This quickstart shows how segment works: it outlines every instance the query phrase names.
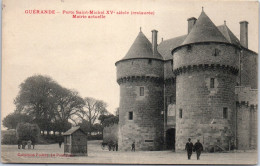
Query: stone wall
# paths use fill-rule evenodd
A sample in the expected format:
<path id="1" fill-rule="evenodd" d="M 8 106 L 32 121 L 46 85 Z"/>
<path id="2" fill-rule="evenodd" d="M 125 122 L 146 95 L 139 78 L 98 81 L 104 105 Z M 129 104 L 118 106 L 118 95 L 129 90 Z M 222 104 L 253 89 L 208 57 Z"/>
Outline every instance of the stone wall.
<path id="1" fill-rule="evenodd" d="M 163 61 L 153 59 L 130 59 L 130 60 L 121 61 L 116 64 L 117 68 L 117 79 L 124 77 L 133 76 L 143 76 L 156 77 L 163 78 L 164 76 L 164 70 Z M 150 64 L 149 61 L 149 60 L 150 60 Z"/>
<path id="2" fill-rule="evenodd" d="M 238 149 L 244 149 L 242 150 L 251 149 L 257 149 L 257 110 L 258 102 L 257 98 L 258 94 L 258 91 L 249 87 L 245 87 L 239 86 L 240 87 L 236 87 L 237 107 L 236 123 L 237 127 L 236 128 L 237 138 L 237 142 L 236 144 Z"/>
<path id="3" fill-rule="evenodd" d="M 214 71 L 205 71 L 203 72 L 199 72 L 189 73 L 183 74 L 177 77 L 177 89 L 178 89 L 176 97 L 176 148 L 178 150 L 183 150 L 188 138 L 191 138 L 194 142 L 199 138 L 207 151 L 211 147 L 209 146 L 218 145 L 228 149 L 229 137 L 233 136 L 233 132 L 234 128 L 232 124 L 234 115 L 235 105 L 235 92 L 235 76 Z M 215 88 L 210 88 L 209 83 L 211 77 L 215 77 L 216 83 Z M 224 107 L 227 108 L 227 117 L 226 120 L 223 116 L 223 111 Z M 180 108 L 182 111 L 182 119 L 180 116 Z"/>
<path id="4" fill-rule="evenodd" d="M 183 47 L 174 53 L 174 63 L 173 68 L 176 75 L 176 137 L 176 150 L 184 150 L 184 148 L 188 138 L 191 138 L 194 143 L 199 138 L 207 151 L 208 151 L 214 146 L 218 145 L 223 148 L 228 149 L 234 137 L 234 119 L 233 119 L 236 107 L 235 96 L 236 74 L 238 73 L 237 64 L 239 58 L 237 48 L 229 45 L 212 43 L 208 43 L 206 44 L 191 45 L 190 51 L 187 47 Z M 212 78 L 214 79 L 214 87 L 210 87 L 210 83 Z M 227 112 L 226 117 L 224 112 Z"/>
<path id="5" fill-rule="evenodd" d="M 170 78 L 175 78 L 175 74 L 174 76 L 172 69 L 173 71 L 173 61 L 168 60 L 164 62 L 164 79 L 166 80 Z"/>
<path id="6" fill-rule="evenodd" d="M 176 69 L 183 66 L 190 66 L 202 64 L 218 64 L 227 66 L 231 66 L 238 69 L 239 54 L 239 50 L 232 46 L 223 44 L 207 43 L 209 44 L 205 44 L 191 45 L 191 49 L 189 51 L 187 46 L 183 47 L 178 50 L 174 52 L 173 59 L 174 64 L 173 65 L 173 69 Z M 216 56 L 215 52 L 218 52 Z"/>
<path id="7" fill-rule="evenodd" d="M 241 84 L 239 85 L 244 86 L 250 87 L 253 89 L 257 89 L 258 77 L 258 57 L 255 53 L 244 49 L 241 54 Z"/>
<path id="8" fill-rule="evenodd" d="M 131 150 L 131 144 L 135 141 L 136 150 L 158 150 L 162 147 L 163 135 L 163 114 L 160 113 L 163 111 L 163 85 L 161 82 L 147 81 L 128 81 L 124 83 L 120 84 L 120 95 L 119 128 L 119 150 Z M 140 96 L 140 87 L 144 87 L 144 96 Z M 133 112 L 133 118 L 131 121 L 129 118 L 129 112 Z"/>

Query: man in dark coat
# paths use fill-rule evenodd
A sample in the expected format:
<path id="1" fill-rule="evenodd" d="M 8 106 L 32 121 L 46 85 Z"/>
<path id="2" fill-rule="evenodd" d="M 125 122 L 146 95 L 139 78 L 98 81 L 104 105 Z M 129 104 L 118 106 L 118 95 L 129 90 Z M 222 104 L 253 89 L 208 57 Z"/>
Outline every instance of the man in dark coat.
<path id="1" fill-rule="evenodd" d="M 132 145 L 132 150 L 130 150 L 135 152 L 135 142 L 133 142 Z"/>
<path id="2" fill-rule="evenodd" d="M 197 141 L 194 145 L 194 149 L 196 152 L 197 156 L 197 160 L 199 160 L 201 153 L 202 150 L 203 152 L 203 147 L 201 143 L 200 143 L 198 139 Z"/>
<path id="3" fill-rule="evenodd" d="M 190 158 L 192 154 L 193 147 L 193 143 L 189 141 L 191 141 L 191 140 L 189 137 L 187 144 L 186 142 L 185 150 L 187 151 L 188 159 L 189 161 L 190 159 Z"/>

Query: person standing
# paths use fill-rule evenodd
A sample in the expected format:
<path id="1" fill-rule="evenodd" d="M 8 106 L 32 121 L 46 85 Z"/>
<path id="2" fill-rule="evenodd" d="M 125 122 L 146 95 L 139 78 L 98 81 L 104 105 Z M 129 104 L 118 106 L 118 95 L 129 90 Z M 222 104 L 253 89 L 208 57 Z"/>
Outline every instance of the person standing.
<path id="1" fill-rule="evenodd" d="M 115 147 L 116 151 L 118 151 L 118 142 L 116 142 Z"/>
<path id="2" fill-rule="evenodd" d="M 132 150 L 130 150 L 135 152 L 135 142 L 133 142 L 132 145 Z"/>
<path id="3" fill-rule="evenodd" d="M 201 151 L 203 151 L 203 147 L 199 140 L 199 138 L 196 143 L 194 145 L 194 149 L 196 152 L 197 156 L 197 160 L 199 160 L 200 159 Z"/>
<path id="4" fill-rule="evenodd" d="M 63 141 L 59 140 L 59 148 L 61 148 L 62 142 Z"/>
<path id="5" fill-rule="evenodd" d="M 193 143 L 192 143 L 190 138 L 188 138 L 188 142 L 186 143 L 185 150 L 187 151 L 188 159 L 189 160 L 190 160 L 192 153 L 193 147 Z"/>
<path id="6" fill-rule="evenodd" d="M 35 144 L 35 138 L 32 138 L 32 146 L 34 150 Z"/>
<path id="7" fill-rule="evenodd" d="M 27 142 L 28 141 L 23 140 L 22 143 L 22 149 L 25 149 Z"/>
<path id="8" fill-rule="evenodd" d="M 22 148 L 21 147 L 22 142 L 19 138 L 18 140 L 18 149 Z"/>
<path id="9" fill-rule="evenodd" d="M 30 139 L 27 143 L 28 145 L 28 149 L 32 149 L 31 148 L 32 141 Z"/>

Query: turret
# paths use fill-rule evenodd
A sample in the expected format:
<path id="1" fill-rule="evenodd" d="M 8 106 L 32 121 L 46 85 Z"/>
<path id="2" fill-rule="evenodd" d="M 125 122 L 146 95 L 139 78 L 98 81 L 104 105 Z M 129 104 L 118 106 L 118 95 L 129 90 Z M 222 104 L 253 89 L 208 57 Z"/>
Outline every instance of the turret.
<path id="1" fill-rule="evenodd" d="M 128 150 L 132 143 L 135 142 L 136 150 L 158 150 L 162 147 L 161 142 L 163 134 L 163 115 L 160 114 L 163 110 L 163 80 L 164 76 L 163 65 L 163 59 L 157 50 L 157 31 L 153 30 L 152 36 L 153 44 L 148 40 L 141 30 L 134 42 L 125 56 L 125 57 L 116 63 L 117 71 L 117 81 L 120 86 L 120 103 L 119 110 L 120 108 L 119 119 L 119 140 L 118 142 L 120 150 Z"/>
<path id="2" fill-rule="evenodd" d="M 217 144 L 224 148 L 228 148 L 229 141 L 234 135 L 234 126 L 233 117 L 235 109 L 235 92 L 236 78 L 238 71 L 238 59 L 237 48 L 227 40 L 206 14 L 203 10 L 196 22 L 196 26 L 193 27 L 181 46 L 177 47 L 172 51 L 173 55 L 173 71 L 176 77 L 176 87 L 177 91 L 176 96 L 176 150 L 182 150 L 189 137 L 190 137 L 194 143 L 196 139 L 200 139 L 206 149 L 209 150 L 210 146 Z"/>

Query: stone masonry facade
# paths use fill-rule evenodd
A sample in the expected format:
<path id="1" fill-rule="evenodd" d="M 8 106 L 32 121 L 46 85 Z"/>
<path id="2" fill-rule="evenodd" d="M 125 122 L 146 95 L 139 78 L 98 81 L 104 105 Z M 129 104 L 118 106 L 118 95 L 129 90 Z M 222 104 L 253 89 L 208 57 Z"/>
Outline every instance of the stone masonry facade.
<path id="1" fill-rule="evenodd" d="M 198 138 L 207 152 L 217 147 L 223 150 L 238 149 L 256 149 L 257 145 L 257 70 L 258 66 L 257 59 L 257 53 L 248 49 L 248 34 L 247 27 L 248 22 L 244 21 L 240 22 L 241 33 L 239 40 L 226 25 L 215 26 L 203 10 L 201 14 L 197 19 L 193 17 L 188 20 L 188 34 L 167 40 L 157 44 L 157 35 L 158 31 L 152 29 L 152 42 L 149 41 L 144 34 L 140 31 L 136 39 L 124 58 L 116 62 L 117 72 L 117 81 L 120 87 L 119 123 L 118 126 L 118 140 L 119 150 L 129 151 L 134 142 L 136 150 L 164 150 L 167 140 L 175 141 L 173 144 L 176 151 L 183 151 L 188 138 L 195 142 Z M 176 132 L 171 135 L 172 131 Z M 175 137 L 169 139 L 170 136 Z"/>

